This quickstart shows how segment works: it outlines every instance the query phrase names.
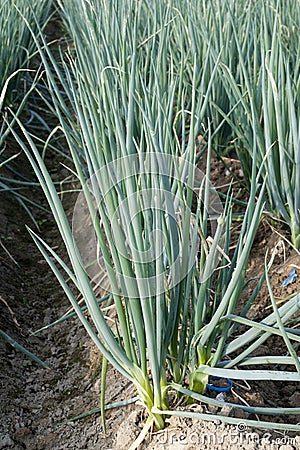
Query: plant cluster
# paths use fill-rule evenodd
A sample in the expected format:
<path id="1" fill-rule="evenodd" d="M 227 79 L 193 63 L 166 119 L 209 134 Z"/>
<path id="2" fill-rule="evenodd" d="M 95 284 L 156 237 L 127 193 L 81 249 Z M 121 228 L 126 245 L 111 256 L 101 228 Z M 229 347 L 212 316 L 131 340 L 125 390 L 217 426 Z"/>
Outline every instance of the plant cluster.
<path id="1" fill-rule="evenodd" d="M 146 426 L 163 429 L 167 415 L 186 413 L 171 409 L 169 392 L 220 406 L 225 404 L 204 394 L 210 376 L 246 380 L 300 380 L 300 364 L 295 348 L 300 339 L 295 330 L 286 325 L 299 308 L 299 293 L 279 308 L 269 290 L 273 311 L 259 323 L 247 318 L 247 313 L 259 290 L 264 277 L 240 310 L 240 301 L 247 282 L 246 273 L 251 249 L 263 210 L 266 191 L 271 206 L 277 208 L 291 227 L 293 243 L 298 247 L 299 191 L 299 170 L 297 104 L 298 84 L 290 76 L 297 77 L 297 59 L 293 52 L 299 50 L 292 35 L 298 32 L 297 23 L 290 30 L 291 19 L 281 2 L 266 4 L 262 0 L 243 2 L 172 0 L 168 2 L 128 0 L 59 0 L 59 10 L 72 44 L 58 62 L 42 37 L 31 25 L 25 13 L 22 17 L 39 51 L 46 74 L 46 83 L 52 99 L 46 104 L 58 118 L 73 164 L 73 173 L 82 191 L 76 204 L 72 229 L 56 188 L 34 139 L 18 119 L 23 136 L 12 129 L 15 138 L 28 157 L 44 192 L 68 254 L 69 265 L 32 230 L 28 230 L 54 273 L 91 338 L 107 361 L 134 384 L 149 416 Z M 238 152 L 249 183 L 249 200 L 245 211 L 237 245 L 230 251 L 232 224 L 232 200 L 230 190 L 223 206 L 210 183 L 210 162 L 212 145 L 222 146 L 236 139 Z M 250 356 L 272 335 L 282 336 L 289 356 Z M 207 166 L 205 176 L 196 169 L 196 139 L 200 134 L 206 136 Z M 255 414 L 299 414 L 300 408 L 267 408 L 238 405 L 230 405 Z M 95 292 L 95 285 L 108 291 L 110 304 L 114 305 L 114 326 Z M 80 224 L 90 236 L 92 252 L 87 256 L 80 240 Z M 291 365 L 295 370 L 263 370 L 262 365 Z M 267 422 L 268 427 L 297 430 L 297 425 Z M 82 294 L 90 321 L 78 301 L 77 293 Z M 238 423 L 239 419 L 217 416 L 223 421 Z M 266 426 L 265 422 L 245 421 L 249 425 Z M 202 420 L 217 417 L 197 414 Z M 267 262 L 265 276 L 270 287 Z"/>

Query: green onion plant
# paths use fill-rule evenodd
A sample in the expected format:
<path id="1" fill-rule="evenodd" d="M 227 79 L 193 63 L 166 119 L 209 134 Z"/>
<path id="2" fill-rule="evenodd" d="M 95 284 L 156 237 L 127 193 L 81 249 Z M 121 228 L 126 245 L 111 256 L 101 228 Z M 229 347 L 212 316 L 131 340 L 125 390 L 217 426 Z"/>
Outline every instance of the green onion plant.
<path id="1" fill-rule="evenodd" d="M 259 323 L 246 318 L 246 314 L 257 293 L 245 299 L 245 306 L 239 314 L 241 297 L 247 282 L 246 271 L 250 253 L 263 209 L 264 187 L 254 163 L 250 196 L 236 248 L 231 251 L 232 207 L 229 192 L 224 208 L 209 183 L 210 160 L 212 148 L 208 100 L 215 78 L 211 79 L 205 96 L 199 94 L 198 86 L 206 76 L 203 66 L 197 67 L 197 55 L 186 46 L 189 18 L 185 16 L 185 2 L 165 5 L 161 2 L 86 0 L 60 1 L 62 15 L 73 43 L 59 65 L 48 48 L 35 39 L 45 68 L 49 90 L 52 94 L 52 109 L 56 112 L 71 155 L 77 180 L 81 187 L 79 202 L 84 208 L 75 211 L 76 232 L 72 228 L 43 158 L 23 124 L 18 121 L 23 137 L 13 131 L 16 139 L 28 157 L 43 189 L 68 255 L 68 264 L 34 231 L 29 232 L 54 273 L 91 338 L 105 359 L 134 384 L 140 400 L 147 410 L 149 418 L 146 425 L 162 429 L 169 414 L 186 415 L 190 413 L 172 409 L 170 391 L 209 403 L 217 401 L 204 394 L 210 376 L 247 380 L 263 379 L 300 381 L 298 357 L 292 349 L 292 342 L 299 342 L 299 335 L 283 326 L 299 308 L 299 296 L 294 297 Z M 296 370 L 263 370 L 263 364 L 280 364 L 280 357 L 262 356 L 254 358 L 251 354 L 272 335 L 281 335 L 287 344 L 288 361 Z M 105 267 L 108 290 L 114 306 L 112 317 L 107 317 L 103 302 L 98 301 L 90 274 L 91 264 L 102 272 Z M 208 124 L 208 160 L 206 176 L 201 177 L 195 167 L 195 142 L 203 122 Z M 83 211 L 82 222 L 89 221 L 92 250 L 90 262 L 81 251 L 78 212 Z M 256 414 L 299 414 L 300 408 L 262 408 L 233 405 Z M 175 62 L 180 58 L 190 60 L 192 65 L 189 83 Z M 194 417 L 238 423 L 239 419 L 197 413 Z M 267 422 L 269 427 L 299 430 L 297 425 Z M 77 300 L 76 290 L 81 294 L 90 317 L 89 321 Z M 173 33 L 183 38 L 174 52 Z M 179 35 L 177 20 L 187 23 Z M 265 422 L 249 421 L 249 425 L 265 426 Z M 248 331 L 239 328 L 239 324 L 248 325 Z"/>
<path id="2" fill-rule="evenodd" d="M 35 44 L 30 32 L 23 18 L 25 17 L 37 35 L 39 28 L 44 29 L 50 18 L 53 4 L 52 0 L 36 0 L 32 1 L 26 0 L 2 0 L 0 6 L 0 113 L 1 117 L 0 122 L 0 148 L 2 147 L 9 132 L 9 128 L 6 123 L 8 118 L 6 106 L 10 106 L 17 117 L 23 109 L 32 91 L 33 87 L 37 82 L 38 74 L 33 77 L 28 77 L 29 72 L 33 72 L 33 60 L 37 53 Z M 24 81 L 21 87 L 21 80 Z"/>
<path id="3" fill-rule="evenodd" d="M 256 163 L 258 168 L 262 167 L 262 178 L 266 180 L 266 191 L 268 195 L 267 207 L 274 215 L 286 222 L 290 229 L 292 243 L 296 249 L 300 250 L 300 200 L 299 105 L 299 48 L 298 44 L 300 25 L 299 7 L 295 2 L 259 2 L 258 15 L 248 19 L 252 21 L 251 28 L 255 37 L 255 48 L 250 59 L 244 54 L 236 25 L 232 16 L 234 39 L 238 48 L 240 69 L 238 78 L 225 61 L 220 67 L 220 72 L 230 100 L 232 114 L 225 111 L 223 115 L 231 126 L 236 138 L 236 148 L 244 174 L 249 183 L 253 182 L 252 174 L 253 148 L 257 147 Z M 256 26 L 258 19 L 261 26 Z"/>
<path id="4" fill-rule="evenodd" d="M 28 179 L 11 165 L 18 156 L 18 151 L 13 155 L 6 155 L 6 142 L 10 129 L 14 125 L 15 119 L 9 115 L 8 107 L 12 109 L 15 116 L 19 117 L 27 103 L 30 96 L 36 87 L 40 76 L 39 70 L 33 69 L 34 59 L 37 55 L 36 45 L 29 29 L 24 20 L 24 16 L 36 34 L 46 26 L 51 16 L 52 1 L 40 0 L 36 1 L 20 0 L 3 0 L 0 5 L 0 125 L 0 192 L 7 192 L 12 193 L 17 201 L 27 212 L 34 224 L 38 227 L 28 205 L 40 206 L 22 192 L 36 184 Z M 33 77 L 25 77 L 30 72 L 34 72 Z M 21 87 L 21 78 L 24 85 L 24 93 Z M 13 174 L 9 177 L 8 173 Z"/>
<path id="5" fill-rule="evenodd" d="M 37 34 L 39 25 L 43 29 L 49 20 L 52 5 L 52 1 L 40 0 L 29 1 L 27 0 L 2 0 L 0 7 L 1 45 L 0 46 L 0 92 L 5 92 L 6 101 L 13 101 L 13 91 L 17 88 L 19 76 L 21 70 L 25 70 L 30 68 L 30 63 L 33 56 L 36 52 L 36 48 L 30 32 L 24 21 L 22 16 L 25 16 L 28 21 Z M 9 86 L 5 85 L 9 79 Z"/>

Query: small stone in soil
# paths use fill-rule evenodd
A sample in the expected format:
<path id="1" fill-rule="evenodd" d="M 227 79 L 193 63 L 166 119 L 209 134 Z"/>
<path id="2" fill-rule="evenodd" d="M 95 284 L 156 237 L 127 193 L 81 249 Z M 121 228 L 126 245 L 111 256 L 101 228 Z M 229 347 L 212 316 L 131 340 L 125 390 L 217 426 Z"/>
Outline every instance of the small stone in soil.
<path id="1" fill-rule="evenodd" d="M 230 417 L 231 417 L 233 412 L 233 408 L 227 405 L 224 405 L 221 410 L 219 414 L 223 416 Z"/>
<path id="2" fill-rule="evenodd" d="M 289 398 L 289 402 L 292 407 L 298 407 L 300 404 L 300 392 L 297 391 L 293 393 Z"/>

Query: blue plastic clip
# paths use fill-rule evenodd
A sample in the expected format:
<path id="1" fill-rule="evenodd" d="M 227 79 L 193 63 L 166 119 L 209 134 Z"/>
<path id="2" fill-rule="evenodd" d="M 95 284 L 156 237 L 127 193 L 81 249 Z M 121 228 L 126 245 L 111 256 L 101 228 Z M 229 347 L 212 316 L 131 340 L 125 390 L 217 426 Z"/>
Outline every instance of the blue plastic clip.
<path id="1" fill-rule="evenodd" d="M 222 387 L 217 387 L 210 383 L 207 383 L 206 387 L 211 390 L 218 392 L 225 392 L 229 391 L 232 387 L 233 384 L 231 380 L 230 379 L 216 376 L 211 376 L 210 378 L 211 380 L 216 379 L 221 379 L 226 381 L 227 385 L 228 386 Z"/>
<path id="2" fill-rule="evenodd" d="M 294 282 L 295 282 L 295 281 L 297 277 L 297 273 L 295 269 L 294 269 L 290 271 L 289 275 L 284 281 L 282 284 L 282 287 L 285 287 Z"/>

